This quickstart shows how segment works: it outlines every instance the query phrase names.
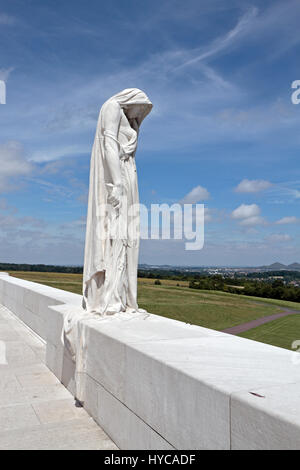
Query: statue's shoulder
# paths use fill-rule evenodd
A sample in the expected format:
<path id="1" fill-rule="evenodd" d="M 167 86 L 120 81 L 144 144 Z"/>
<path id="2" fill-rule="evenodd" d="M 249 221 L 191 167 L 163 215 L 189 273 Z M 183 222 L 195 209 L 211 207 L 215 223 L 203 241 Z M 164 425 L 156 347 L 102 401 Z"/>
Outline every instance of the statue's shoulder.
<path id="1" fill-rule="evenodd" d="M 105 119 L 115 119 L 120 118 L 121 108 L 119 104 L 116 100 L 109 100 L 103 104 L 101 112 Z"/>
<path id="2" fill-rule="evenodd" d="M 111 100 L 108 100 L 103 104 L 102 109 L 108 110 L 119 111 L 120 111 L 120 107 L 119 103 L 115 100 L 113 99 L 109 99 Z"/>

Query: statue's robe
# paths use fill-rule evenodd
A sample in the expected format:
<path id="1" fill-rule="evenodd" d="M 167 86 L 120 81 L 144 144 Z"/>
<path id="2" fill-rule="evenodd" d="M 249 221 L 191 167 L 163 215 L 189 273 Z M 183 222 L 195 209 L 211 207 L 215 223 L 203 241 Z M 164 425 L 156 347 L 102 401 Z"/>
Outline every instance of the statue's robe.
<path id="1" fill-rule="evenodd" d="M 138 207 L 139 201 L 137 175 L 135 161 L 135 154 L 137 145 L 139 125 L 152 109 L 152 105 L 145 93 L 137 89 L 126 89 L 109 99 L 101 108 L 91 158 L 89 194 L 83 284 L 83 307 L 90 313 L 97 313 L 103 315 L 138 309 L 137 300 L 137 275 L 139 244 L 139 216 Z M 117 144 L 120 164 L 122 187 L 121 206 L 116 210 L 108 204 L 109 196 L 113 186 L 107 160 L 106 139 L 113 139 Z M 136 129 L 129 130 L 121 124 L 126 117 L 123 109 L 133 105 L 139 107 L 140 111 Z M 113 132 L 105 127 L 106 113 L 110 112 L 112 102 L 120 106 L 120 121 L 113 128 L 118 130 Z"/>

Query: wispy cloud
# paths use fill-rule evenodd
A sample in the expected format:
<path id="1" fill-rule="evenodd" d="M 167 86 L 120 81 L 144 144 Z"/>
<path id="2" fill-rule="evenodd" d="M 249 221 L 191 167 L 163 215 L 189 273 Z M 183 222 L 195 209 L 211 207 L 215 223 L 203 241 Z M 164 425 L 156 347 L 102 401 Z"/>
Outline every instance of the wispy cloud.
<path id="1" fill-rule="evenodd" d="M 233 29 L 229 31 L 226 35 L 217 39 L 205 49 L 201 51 L 200 50 L 194 51 L 194 57 L 191 58 L 175 68 L 174 70 L 178 70 L 195 64 L 216 55 L 230 46 L 236 38 L 248 29 L 249 25 L 251 25 L 256 16 L 257 16 L 258 10 L 257 8 L 253 7 L 245 14 L 241 18 Z"/>
<path id="2" fill-rule="evenodd" d="M 29 161 L 43 163 L 54 161 L 64 158 L 69 157 L 76 157 L 76 156 L 88 153 L 92 148 L 87 146 L 73 145 L 69 145 L 67 146 L 53 148 L 49 147 L 43 150 L 42 149 L 38 151 L 32 153 L 29 157 Z"/>
<path id="3" fill-rule="evenodd" d="M 12 142 L 0 145 L 0 191 L 4 191 L 12 189 L 17 187 L 14 183 L 15 178 L 27 176 L 33 171 L 33 167 L 26 159 L 22 145 L 18 142 Z"/>
<path id="4" fill-rule="evenodd" d="M 49 194 L 53 196 L 57 196 L 60 198 L 68 199 L 73 197 L 74 196 L 74 192 L 69 186 L 67 187 L 61 184 L 58 184 L 54 182 L 45 180 L 38 178 L 33 178 L 32 181 Z"/>
<path id="5" fill-rule="evenodd" d="M 300 218 L 298 218 L 294 216 L 286 216 L 276 221 L 275 224 L 281 225 L 294 224 L 298 223 L 300 222 Z"/>
<path id="6" fill-rule="evenodd" d="M 286 242 L 291 240 L 293 238 L 288 234 L 280 234 L 274 233 L 265 237 L 265 240 L 272 243 L 281 243 Z"/>
<path id="7" fill-rule="evenodd" d="M 296 199 L 300 199 L 300 191 L 296 189 L 292 190 L 294 189 L 289 190 L 291 191 L 292 198 L 293 197 Z"/>
<path id="8" fill-rule="evenodd" d="M 7 81 L 10 75 L 14 69 L 15 68 L 12 67 L 8 68 L 0 68 L 0 79 L 6 81 Z"/>
<path id="9" fill-rule="evenodd" d="M 270 192 L 273 196 L 277 197 L 277 203 L 297 202 L 300 198 L 300 190 L 298 189 L 300 186 L 300 181 L 291 181 L 289 182 L 285 182 L 274 184 Z"/>

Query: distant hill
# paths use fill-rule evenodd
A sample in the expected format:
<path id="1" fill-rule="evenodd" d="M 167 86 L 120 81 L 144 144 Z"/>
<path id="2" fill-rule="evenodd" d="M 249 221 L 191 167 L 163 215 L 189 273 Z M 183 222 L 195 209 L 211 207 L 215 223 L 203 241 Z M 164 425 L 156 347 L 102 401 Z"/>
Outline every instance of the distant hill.
<path id="1" fill-rule="evenodd" d="M 287 266 L 281 263 L 277 262 L 276 262 L 272 264 L 267 268 L 274 270 L 278 270 L 285 269 L 287 268 Z"/>
<path id="2" fill-rule="evenodd" d="M 300 263 L 296 263 L 296 262 L 289 265 L 285 265 L 281 263 L 277 262 L 267 266 L 263 266 L 259 267 L 259 269 L 264 270 L 269 270 L 274 271 L 285 270 L 300 271 Z"/>
<path id="3" fill-rule="evenodd" d="M 288 269 L 295 270 L 300 270 L 300 263 L 293 263 L 289 265 L 288 264 Z"/>

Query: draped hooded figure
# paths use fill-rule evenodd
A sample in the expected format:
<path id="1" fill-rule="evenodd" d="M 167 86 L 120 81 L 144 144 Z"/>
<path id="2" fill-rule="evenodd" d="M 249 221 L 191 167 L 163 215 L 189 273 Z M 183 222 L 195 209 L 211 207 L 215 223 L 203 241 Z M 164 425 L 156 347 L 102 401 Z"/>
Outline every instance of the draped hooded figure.
<path id="1" fill-rule="evenodd" d="M 83 285 L 83 307 L 90 313 L 97 313 L 103 315 L 126 311 L 133 312 L 138 310 L 137 299 L 137 274 L 139 243 L 139 212 L 138 207 L 139 201 L 137 176 L 135 160 L 139 129 L 142 122 L 152 109 L 152 104 L 144 92 L 135 88 L 124 90 L 110 98 L 101 108 L 91 157 L 90 178 Z"/>

